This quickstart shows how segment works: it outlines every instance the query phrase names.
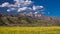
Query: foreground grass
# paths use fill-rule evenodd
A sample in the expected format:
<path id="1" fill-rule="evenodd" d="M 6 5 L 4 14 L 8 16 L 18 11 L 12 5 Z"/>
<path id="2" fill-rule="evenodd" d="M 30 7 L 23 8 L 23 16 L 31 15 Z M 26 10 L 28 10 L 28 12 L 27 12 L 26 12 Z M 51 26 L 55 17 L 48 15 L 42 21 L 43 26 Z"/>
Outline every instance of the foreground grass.
<path id="1" fill-rule="evenodd" d="M 53 26 L 55 27 L 0 27 L 0 34 L 60 34 L 60 27 L 59 27 Z"/>

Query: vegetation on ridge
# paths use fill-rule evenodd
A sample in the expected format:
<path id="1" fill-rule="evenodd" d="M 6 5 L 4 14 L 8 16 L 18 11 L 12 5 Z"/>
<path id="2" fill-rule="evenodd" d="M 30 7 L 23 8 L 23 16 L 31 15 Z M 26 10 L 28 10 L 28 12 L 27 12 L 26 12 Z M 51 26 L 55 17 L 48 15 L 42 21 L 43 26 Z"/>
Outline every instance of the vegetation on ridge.
<path id="1" fill-rule="evenodd" d="M 32 15 L 34 14 L 24 14 L 12 15 L 0 14 L 0 26 L 60 26 L 60 19 L 51 17 L 44 16 L 42 15 L 36 14 Z"/>

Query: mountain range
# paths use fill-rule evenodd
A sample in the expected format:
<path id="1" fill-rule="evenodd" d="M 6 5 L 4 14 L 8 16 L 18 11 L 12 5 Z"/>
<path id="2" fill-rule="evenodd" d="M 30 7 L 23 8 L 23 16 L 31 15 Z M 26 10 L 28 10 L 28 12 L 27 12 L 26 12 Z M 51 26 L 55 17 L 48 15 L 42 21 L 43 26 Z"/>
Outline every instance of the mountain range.
<path id="1" fill-rule="evenodd" d="M 0 13 L 0 26 L 60 26 L 60 18 L 52 17 L 46 16 L 39 14 L 29 14 L 31 13 L 25 14 L 21 14 L 23 13 L 10 15 L 8 14 Z"/>

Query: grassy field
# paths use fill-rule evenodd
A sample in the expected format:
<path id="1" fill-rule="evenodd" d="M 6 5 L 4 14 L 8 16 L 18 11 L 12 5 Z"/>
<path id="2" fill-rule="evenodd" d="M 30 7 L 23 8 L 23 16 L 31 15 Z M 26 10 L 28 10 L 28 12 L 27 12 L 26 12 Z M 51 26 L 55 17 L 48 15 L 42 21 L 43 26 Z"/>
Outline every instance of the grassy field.
<path id="1" fill-rule="evenodd" d="M 53 26 L 55 27 L 0 27 L 0 34 L 60 34 L 60 27 L 59 27 Z"/>

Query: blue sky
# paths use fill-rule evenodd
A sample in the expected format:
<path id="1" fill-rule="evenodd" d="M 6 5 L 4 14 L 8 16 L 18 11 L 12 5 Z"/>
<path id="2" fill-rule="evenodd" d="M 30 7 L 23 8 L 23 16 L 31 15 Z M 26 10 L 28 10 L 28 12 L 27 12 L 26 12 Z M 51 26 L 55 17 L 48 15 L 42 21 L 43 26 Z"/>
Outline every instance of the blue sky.
<path id="1" fill-rule="evenodd" d="M 51 16 L 55 16 L 60 17 L 60 0 L 31 0 L 35 2 L 34 4 L 37 5 L 41 5 L 45 7 L 46 9 L 46 11 L 50 12 L 50 14 L 46 14 L 44 15 Z M 13 0 L 0 0 L 0 5 L 5 2 L 14 3 Z M 6 14 L 5 9 L 1 8 L 0 8 L 0 11 L 4 11 Z M 13 11 L 12 13 L 14 13 Z"/>
<path id="2" fill-rule="evenodd" d="M 47 11 L 51 12 L 50 13 L 49 16 L 56 16 L 60 17 L 60 0 L 34 0 L 35 2 L 35 4 L 42 5 L 47 9 Z"/>

